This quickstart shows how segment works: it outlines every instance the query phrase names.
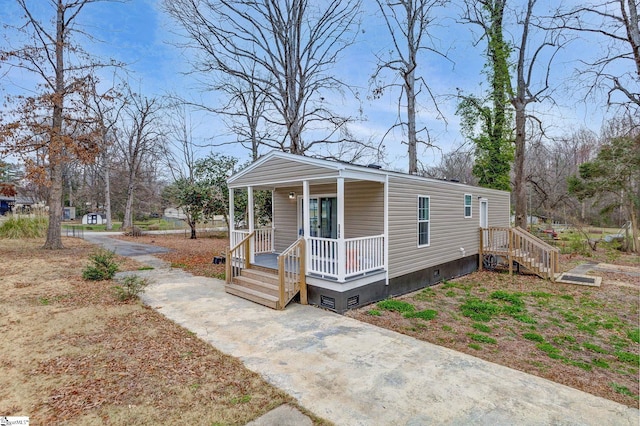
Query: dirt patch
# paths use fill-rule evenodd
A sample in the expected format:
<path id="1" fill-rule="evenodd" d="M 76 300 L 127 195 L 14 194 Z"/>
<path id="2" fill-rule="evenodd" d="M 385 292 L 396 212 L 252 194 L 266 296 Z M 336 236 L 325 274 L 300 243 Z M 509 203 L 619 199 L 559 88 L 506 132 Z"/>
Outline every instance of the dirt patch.
<path id="1" fill-rule="evenodd" d="M 86 282 L 81 279 L 81 270 L 87 264 L 91 246 L 80 240 L 64 239 L 65 249 L 58 251 L 41 250 L 42 240 L 0 240 L 0 311 L 0 332 L 3 338 L 0 355 L 0 415 L 29 416 L 32 424 L 243 424 L 284 403 L 293 403 L 292 398 L 265 382 L 257 375 L 244 368 L 240 362 L 219 352 L 186 330 L 167 320 L 161 315 L 137 302 L 121 303 L 113 295 L 112 282 Z M 124 269 L 136 269 L 138 265 L 128 260 Z"/>

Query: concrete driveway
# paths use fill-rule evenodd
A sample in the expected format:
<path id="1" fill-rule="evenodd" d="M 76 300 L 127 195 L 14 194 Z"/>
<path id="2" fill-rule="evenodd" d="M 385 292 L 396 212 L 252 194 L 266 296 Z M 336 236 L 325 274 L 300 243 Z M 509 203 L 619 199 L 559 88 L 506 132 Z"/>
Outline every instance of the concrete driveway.
<path id="1" fill-rule="evenodd" d="M 275 311 L 225 293 L 223 281 L 191 276 L 179 270 L 144 271 L 156 282 L 146 290 L 143 301 L 222 351 L 239 359 L 250 369 L 260 374 L 268 381 L 296 398 L 300 404 L 318 415 L 339 425 L 428 425 L 432 424 L 477 425 L 637 425 L 640 419 L 638 410 L 543 379 L 313 307 L 292 304 L 283 311 Z"/>

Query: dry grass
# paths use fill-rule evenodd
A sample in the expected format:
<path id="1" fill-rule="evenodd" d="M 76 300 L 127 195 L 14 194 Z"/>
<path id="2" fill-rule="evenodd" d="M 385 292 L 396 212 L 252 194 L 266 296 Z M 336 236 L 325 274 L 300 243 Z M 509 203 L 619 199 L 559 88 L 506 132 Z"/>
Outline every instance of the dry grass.
<path id="1" fill-rule="evenodd" d="M 0 351 L 0 415 L 28 415 L 34 424 L 242 424 L 283 403 L 292 402 L 292 398 L 263 381 L 260 377 L 244 368 L 240 362 L 219 352 L 187 331 L 137 302 L 119 303 L 114 296 L 111 282 L 85 282 L 80 279 L 91 246 L 79 240 L 65 239 L 66 249 L 59 251 L 41 251 L 42 240 L 0 240 L 0 310 L 0 329 L 3 341 Z M 136 269 L 135 262 L 128 261 L 128 269 Z"/>

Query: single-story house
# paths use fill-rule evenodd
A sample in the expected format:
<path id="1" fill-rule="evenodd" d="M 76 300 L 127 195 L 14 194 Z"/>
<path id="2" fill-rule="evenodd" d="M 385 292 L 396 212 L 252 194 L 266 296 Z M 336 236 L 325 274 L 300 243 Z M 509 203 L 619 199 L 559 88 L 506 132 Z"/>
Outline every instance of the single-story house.
<path id="1" fill-rule="evenodd" d="M 508 192 L 471 186 L 465 184 L 383 170 L 378 166 L 364 166 L 300 156 L 273 150 L 228 179 L 230 218 L 234 215 L 234 191 L 242 189 L 248 190 L 248 229 L 231 229 L 230 242 L 233 250 L 228 253 L 227 291 L 261 303 L 255 292 L 260 290 L 257 281 L 276 282 L 266 277 L 244 275 L 254 268 L 257 275 L 262 274 L 266 267 L 278 268 L 278 256 L 286 252 L 288 265 L 280 272 L 281 277 L 295 268 L 303 277 L 295 278 L 306 285 L 306 294 L 300 296 L 313 304 L 339 312 L 411 291 L 478 270 L 480 248 L 480 228 L 509 227 L 510 213 L 510 196 Z M 268 190 L 272 192 L 273 219 L 270 228 L 255 229 L 253 194 L 255 190 Z M 287 301 L 273 302 L 272 307 L 283 308 Z M 288 255 L 294 246 L 301 246 L 293 258 Z M 249 292 L 238 287 L 254 287 Z M 243 240 L 247 250 L 239 248 Z"/>

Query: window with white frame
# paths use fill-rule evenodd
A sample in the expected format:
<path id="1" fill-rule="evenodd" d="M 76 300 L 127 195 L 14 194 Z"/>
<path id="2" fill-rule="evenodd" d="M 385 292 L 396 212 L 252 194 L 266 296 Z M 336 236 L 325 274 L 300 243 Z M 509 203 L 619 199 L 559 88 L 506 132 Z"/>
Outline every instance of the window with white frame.
<path id="1" fill-rule="evenodd" d="M 430 243 L 430 197 L 426 196 L 418 196 L 418 247 L 428 246 Z"/>
<path id="2" fill-rule="evenodd" d="M 472 195 L 470 194 L 465 194 L 464 197 L 464 217 L 467 218 L 471 218 L 472 216 Z"/>

